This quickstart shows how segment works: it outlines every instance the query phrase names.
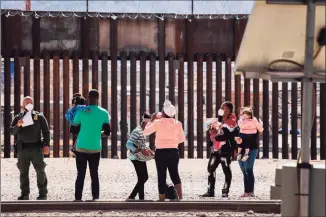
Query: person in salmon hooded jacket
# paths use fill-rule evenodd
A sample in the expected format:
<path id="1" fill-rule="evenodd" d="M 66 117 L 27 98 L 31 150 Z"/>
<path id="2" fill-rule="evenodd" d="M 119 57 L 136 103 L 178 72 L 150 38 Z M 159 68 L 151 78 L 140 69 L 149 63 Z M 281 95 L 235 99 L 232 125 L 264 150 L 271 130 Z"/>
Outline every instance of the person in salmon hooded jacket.
<path id="1" fill-rule="evenodd" d="M 211 152 L 207 168 L 208 174 L 208 189 L 206 193 L 200 196 L 205 197 L 215 197 L 215 193 L 216 171 L 217 167 L 221 164 L 225 178 L 225 182 L 222 189 L 222 197 L 228 198 L 229 191 L 231 184 L 232 178 L 232 174 L 230 166 L 236 147 L 235 137 L 237 137 L 239 133 L 237 122 L 237 118 L 233 111 L 233 104 L 228 101 L 222 104 L 221 108 L 218 112 L 218 121 L 215 125 L 215 128 L 210 129 L 210 135 L 212 151 Z"/>

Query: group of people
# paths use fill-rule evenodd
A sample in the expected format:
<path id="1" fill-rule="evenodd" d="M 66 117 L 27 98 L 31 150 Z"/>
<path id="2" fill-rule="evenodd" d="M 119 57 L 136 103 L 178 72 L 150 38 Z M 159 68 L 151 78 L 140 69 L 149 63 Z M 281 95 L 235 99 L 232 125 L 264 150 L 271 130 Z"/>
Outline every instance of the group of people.
<path id="1" fill-rule="evenodd" d="M 138 181 L 127 200 L 134 200 L 138 194 L 139 200 L 145 200 L 144 190 L 148 175 L 146 162 L 154 159 L 156 164 L 159 196 L 160 201 L 167 199 L 183 199 L 182 186 L 178 168 L 179 162 L 179 156 L 178 145 L 186 141 L 181 122 L 175 119 L 176 108 L 166 99 L 161 112 L 153 114 L 144 113 L 140 125 L 133 130 L 126 145 L 129 152 L 129 158 L 135 169 Z M 244 193 L 241 197 L 249 197 L 254 196 L 254 181 L 253 166 L 258 152 L 257 135 L 263 131 L 262 125 L 253 115 L 252 108 L 246 107 L 241 109 L 239 121 L 233 111 L 233 106 L 231 102 L 224 102 L 218 113 L 218 117 L 208 124 L 208 130 L 210 137 L 212 150 L 208 164 L 208 190 L 202 197 L 215 197 L 216 168 L 221 164 L 225 177 L 225 183 L 222 189 L 222 197 L 228 197 L 232 176 L 230 165 L 235 152 L 242 172 L 244 176 Z M 88 94 L 87 100 L 79 94 L 74 94 L 72 101 L 72 108 L 68 110 L 65 116 L 70 125 L 70 132 L 77 137 L 72 149 L 76 160 L 77 174 L 75 185 L 75 201 L 81 201 L 87 164 L 89 164 L 93 200 L 99 199 L 100 194 L 98 172 L 101 148 L 101 137 L 111 135 L 109 112 L 98 105 L 99 95 L 98 91 L 93 89 Z M 29 180 L 28 176 L 30 163 L 32 163 L 37 173 L 37 183 L 39 190 L 38 200 L 47 200 L 47 180 L 44 168 L 45 168 L 44 155 L 49 155 L 50 133 L 46 118 L 40 113 L 33 110 L 33 101 L 31 97 L 24 97 L 22 105 L 24 109 L 20 114 L 16 115 L 9 129 L 10 133 L 15 136 L 15 141 L 17 148 L 17 166 L 20 172 L 20 181 L 21 195 L 17 200 L 29 200 Z M 151 150 L 145 137 L 155 133 L 155 150 Z M 173 184 L 169 186 L 166 181 L 168 171 Z M 168 193 L 170 189 L 174 189 L 175 197 L 170 198 Z"/>

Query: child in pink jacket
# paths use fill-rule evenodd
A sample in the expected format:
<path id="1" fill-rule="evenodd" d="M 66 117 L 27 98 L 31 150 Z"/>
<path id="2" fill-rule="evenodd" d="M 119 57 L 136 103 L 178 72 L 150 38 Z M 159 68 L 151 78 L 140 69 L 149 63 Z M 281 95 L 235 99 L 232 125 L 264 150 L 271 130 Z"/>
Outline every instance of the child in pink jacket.
<path id="1" fill-rule="evenodd" d="M 222 126 L 222 123 L 219 122 L 217 118 L 212 118 L 207 120 L 206 125 L 207 130 L 209 133 L 210 138 L 213 144 L 212 148 L 212 152 L 217 151 L 221 148 L 221 146 L 225 144 L 225 142 L 223 141 L 216 141 L 215 137 L 216 137 L 222 133 L 224 132 L 221 130 Z"/>
<path id="2" fill-rule="evenodd" d="M 248 107 L 244 107 L 246 108 L 242 108 L 241 113 L 240 119 L 238 121 L 238 125 L 240 129 L 240 136 L 235 139 L 239 145 L 238 147 L 237 160 L 240 161 L 238 160 L 246 161 L 248 158 L 249 148 L 251 143 L 255 143 L 256 141 L 256 136 L 257 132 L 262 133 L 264 129 L 263 128 L 262 124 L 253 116 L 253 110 Z"/>

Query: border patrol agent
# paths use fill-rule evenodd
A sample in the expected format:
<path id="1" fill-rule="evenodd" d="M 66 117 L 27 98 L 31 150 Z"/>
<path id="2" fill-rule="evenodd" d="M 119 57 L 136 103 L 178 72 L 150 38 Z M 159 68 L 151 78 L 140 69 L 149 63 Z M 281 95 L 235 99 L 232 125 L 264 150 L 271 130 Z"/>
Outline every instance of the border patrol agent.
<path id="1" fill-rule="evenodd" d="M 44 116 L 40 113 L 33 110 L 33 99 L 30 97 L 25 97 L 22 104 L 24 111 L 17 115 L 12 122 L 9 130 L 11 134 L 17 138 L 16 142 L 17 150 L 17 160 L 18 158 L 17 166 L 20 172 L 20 180 L 21 196 L 16 199 L 21 200 L 29 200 L 30 187 L 29 186 L 29 171 L 30 163 L 32 163 L 37 175 L 37 184 L 39 191 L 39 195 L 36 200 L 46 200 L 48 191 L 47 190 L 47 179 L 45 169 L 44 155 L 48 155 L 49 151 L 50 133 L 47 121 Z M 27 126 L 27 123 L 24 124 L 23 118 L 28 115 L 31 115 L 33 123 Z"/>

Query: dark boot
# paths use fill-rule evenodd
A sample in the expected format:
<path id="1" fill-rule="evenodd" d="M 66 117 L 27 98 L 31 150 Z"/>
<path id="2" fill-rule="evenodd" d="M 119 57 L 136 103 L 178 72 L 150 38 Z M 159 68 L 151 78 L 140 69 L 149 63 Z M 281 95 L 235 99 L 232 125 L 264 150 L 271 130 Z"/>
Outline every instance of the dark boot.
<path id="1" fill-rule="evenodd" d="M 47 196 L 45 195 L 39 195 L 37 198 L 37 200 L 47 200 Z"/>
<path id="2" fill-rule="evenodd" d="M 200 196 L 205 197 L 215 197 L 215 173 L 209 173 L 208 180 L 208 189 L 206 193 Z"/>
<path id="3" fill-rule="evenodd" d="M 213 189 L 212 191 L 209 187 L 207 191 L 205 194 L 201 195 L 203 197 L 215 197 L 215 194 Z"/>
<path id="4" fill-rule="evenodd" d="M 22 195 L 18 197 L 17 200 L 29 200 L 29 195 Z"/>
<path id="5" fill-rule="evenodd" d="M 228 198 L 229 189 L 228 188 L 227 184 L 224 184 L 222 191 L 222 197 L 224 198 Z"/>

